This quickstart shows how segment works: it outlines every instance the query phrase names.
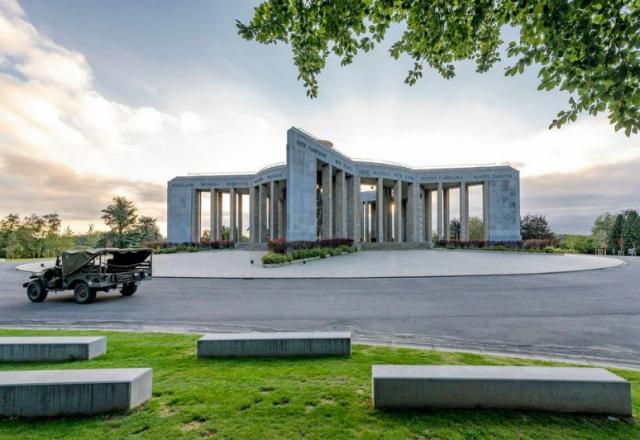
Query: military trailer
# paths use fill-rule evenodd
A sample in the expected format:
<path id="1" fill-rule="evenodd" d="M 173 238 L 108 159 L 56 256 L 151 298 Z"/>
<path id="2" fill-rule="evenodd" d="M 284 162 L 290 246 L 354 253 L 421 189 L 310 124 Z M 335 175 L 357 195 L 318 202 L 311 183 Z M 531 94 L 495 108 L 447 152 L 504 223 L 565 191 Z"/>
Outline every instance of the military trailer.
<path id="1" fill-rule="evenodd" d="M 122 296 L 130 296 L 135 293 L 139 282 L 152 279 L 152 250 L 145 248 L 130 249 L 108 248 L 64 251 L 57 259 L 53 267 L 44 268 L 39 272 L 31 274 L 29 282 L 22 284 L 26 287 L 28 298 L 33 302 L 41 302 L 45 300 L 49 291 L 74 290 L 74 301 L 80 304 L 87 304 L 94 300 L 98 291 L 107 292 L 111 289 L 119 288 Z"/>

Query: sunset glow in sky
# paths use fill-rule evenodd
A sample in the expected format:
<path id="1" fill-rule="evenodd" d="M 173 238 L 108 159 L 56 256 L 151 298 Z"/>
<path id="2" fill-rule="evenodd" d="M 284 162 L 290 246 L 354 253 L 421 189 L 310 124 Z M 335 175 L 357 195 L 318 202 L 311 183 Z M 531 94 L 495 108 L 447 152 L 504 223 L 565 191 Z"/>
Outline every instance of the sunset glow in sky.
<path id="1" fill-rule="evenodd" d="M 586 233 L 597 214 L 628 208 L 640 208 L 640 140 L 613 131 L 606 118 L 585 116 L 557 131 L 546 128 L 557 112 L 567 106 L 568 95 L 558 92 L 538 92 L 535 69 L 512 79 L 503 76 L 504 62 L 483 75 L 476 74 L 471 63 L 459 64 L 456 78 L 446 81 L 430 70 L 414 88 L 402 84 L 410 60 L 392 61 L 386 50 L 399 30 L 394 29 L 380 48 L 357 57 L 353 65 L 342 69 L 334 58 L 320 78 L 320 98 L 308 100 L 286 45 L 266 46 L 242 40 L 236 33 L 235 20 L 248 21 L 257 2 L 157 1 L 0 0 L 0 215 L 56 212 L 77 232 L 85 231 L 90 222 L 100 227 L 100 211 L 116 193 L 134 199 L 144 213 L 158 218 L 164 230 L 167 179 L 192 172 L 252 171 L 285 159 L 286 129 L 298 126 L 331 142 L 350 157 L 395 161 L 414 166 L 507 163 L 521 169 L 522 183 L 522 213 L 546 213 L 555 231 Z"/>

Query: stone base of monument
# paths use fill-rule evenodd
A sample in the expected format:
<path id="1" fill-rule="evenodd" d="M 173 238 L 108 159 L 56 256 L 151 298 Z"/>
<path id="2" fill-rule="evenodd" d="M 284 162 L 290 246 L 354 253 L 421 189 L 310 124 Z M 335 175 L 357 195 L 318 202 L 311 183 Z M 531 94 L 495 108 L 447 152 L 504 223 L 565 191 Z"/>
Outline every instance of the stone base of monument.
<path id="1" fill-rule="evenodd" d="M 129 410 L 151 399 L 152 385 L 152 369 L 147 368 L 117 369 L 44 370 L 22 371 L 0 371 L 0 416 L 39 417 L 46 417 L 72 415 L 87 415 L 118 410 Z"/>
<path id="2" fill-rule="evenodd" d="M 373 365 L 372 370 L 373 403 L 375 408 L 444 408 L 532 410 L 571 413 L 607 414 L 623 416 L 631 416 L 631 403 L 630 384 L 624 379 L 602 368 L 531 367 L 459 366 L 429 366 Z"/>
<path id="3" fill-rule="evenodd" d="M 302 357 L 325 356 L 351 356 L 351 332 L 276 332 L 274 333 L 240 333 L 206 334 L 198 342 L 198 357 Z"/>
<path id="4" fill-rule="evenodd" d="M 79 337 L 73 336 L 51 337 L 39 337 L 18 336 L 14 337 L 0 337 L 0 361 L 5 362 L 30 362 L 76 360 L 87 360 L 105 354 L 107 341 L 106 337 Z"/>

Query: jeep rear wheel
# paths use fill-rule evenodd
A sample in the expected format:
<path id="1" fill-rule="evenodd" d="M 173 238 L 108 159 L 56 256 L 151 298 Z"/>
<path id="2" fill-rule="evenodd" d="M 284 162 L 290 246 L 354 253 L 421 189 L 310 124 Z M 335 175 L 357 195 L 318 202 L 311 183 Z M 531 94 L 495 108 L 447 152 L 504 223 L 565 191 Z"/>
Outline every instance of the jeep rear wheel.
<path id="1" fill-rule="evenodd" d="M 96 292 L 93 288 L 92 290 L 87 283 L 83 281 L 77 283 L 74 289 L 74 299 L 76 303 L 81 304 L 85 304 L 93 302 L 96 296 Z"/>
<path id="2" fill-rule="evenodd" d="M 137 284 L 133 283 L 127 283 L 122 286 L 121 293 L 124 296 L 130 296 L 134 294 L 137 290 Z"/>
<path id="3" fill-rule="evenodd" d="M 27 295 L 30 301 L 35 302 L 41 302 L 45 300 L 47 296 L 47 291 L 44 287 L 43 283 L 39 280 L 33 280 L 28 284 L 27 289 Z"/>

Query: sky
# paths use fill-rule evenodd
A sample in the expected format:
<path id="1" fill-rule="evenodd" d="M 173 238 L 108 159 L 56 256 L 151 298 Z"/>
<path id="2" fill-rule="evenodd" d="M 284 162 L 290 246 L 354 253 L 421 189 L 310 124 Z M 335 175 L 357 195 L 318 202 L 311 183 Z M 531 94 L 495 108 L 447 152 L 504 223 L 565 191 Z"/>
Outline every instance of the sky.
<path id="1" fill-rule="evenodd" d="M 615 132 L 606 118 L 585 116 L 559 130 L 547 128 L 557 112 L 568 107 L 566 93 L 537 91 L 536 69 L 515 77 L 504 77 L 505 59 L 486 74 L 476 74 L 471 63 L 457 63 L 455 79 L 445 80 L 429 69 L 413 88 L 402 81 L 412 63 L 409 59 L 391 60 L 387 50 L 403 29 L 395 27 L 375 51 L 358 56 L 350 67 L 341 67 L 333 57 L 319 78 L 319 99 L 307 98 L 286 45 L 262 45 L 239 38 L 234 21 L 248 22 L 258 1 L 74 0 L 0 0 L 0 217 L 12 213 L 23 214 L 57 212 L 74 231 L 83 232 L 91 222 L 101 229 L 100 212 L 115 194 L 134 199 L 141 213 L 157 218 L 163 232 L 166 228 L 166 182 L 174 176 L 200 172 L 247 172 L 285 160 L 286 130 L 294 125 L 330 141 L 349 157 L 393 161 L 416 167 L 481 164 L 509 164 L 521 170 L 521 213 L 545 214 L 557 233 L 588 233 L 595 218 L 602 213 L 640 207 L 640 138 Z M 506 29 L 504 39 L 515 36 L 514 30 Z"/>

